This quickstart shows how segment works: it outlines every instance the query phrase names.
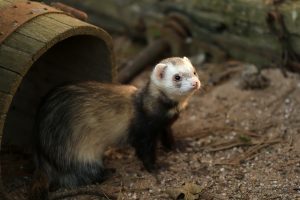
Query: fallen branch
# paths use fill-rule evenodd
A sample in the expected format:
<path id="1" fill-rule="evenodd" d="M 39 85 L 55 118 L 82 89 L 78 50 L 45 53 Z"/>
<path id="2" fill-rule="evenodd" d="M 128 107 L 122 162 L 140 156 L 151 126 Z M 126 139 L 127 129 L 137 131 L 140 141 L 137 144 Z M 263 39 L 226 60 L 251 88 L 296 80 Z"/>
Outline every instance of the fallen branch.
<path id="1" fill-rule="evenodd" d="M 252 143 L 246 142 L 236 141 L 233 141 L 229 142 L 225 142 L 217 145 L 219 146 L 215 147 L 214 147 L 207 150 L 209 152 L 214 152 L 230 149 L 236 147 L 244 146 L 255 145 Z"/>
<path id="2" fill-rule="evenodd" d="M 132 60 L 125 65 L 127 66 L 122 67 L 120 71 L 119 72 L 118 78 L 118 82 L 123 83 L 127 83 L 135 76 L 139 73 L 148 65 L 159 59 L 163 53 L 169 51 L 170 47 L 167 41 L 163 39 L 159 39 L 151 43 L 142 51 Z"/>
<path id="3" fill-rule="evenodd" d="M 249 160 L 255 157 L 256 154 L 262 149 L 269 146 L 270 145 L 277 143 L 282 142 L 282 139 L 272 139 L 270 140 L 264 141 L 257 144 L 251 148 L 249 149 L 240 156 L 237 157 L 230 161 L 232 163 L 237 165 L 243 162 L 244 161 Z"/>
<path id="4" fill-rule="evenodd" d="M 271 106 L 273 107 L 271 111 L 271 114 L 274 114 L 279 107 L 285 100 L 286 99 L 295 91 L 297 87 L 295 86 L 293 86 L 286 91 L 278 98 L 268 104 L 267 107 L 271 107 Z"/>
<path id="5" fill-rule="evenodd" d="M 259 135 L 251 131 L 241 129 L 233 127 L 229 127 L 223 126 L 225 127 L 211 127 L 205 128 L 201 130 L 196 134 L 194 135 L 200 136 L 202 135 L 207 136 L 211 134 L 216 134 L 216 132 L 224 131 L 229 132 L 235 132 L 240 133 L 253 137 L 260 137 Z"/>
<path id="6" fill-rule="evenodd" d="M 278 167 L 276 167 L 277 170 L 281 170 L 281 169 L 291 165 L 296 165 L 294 164 L 300 163 L 300 159 L 296 159 L 298 160 L 294 160 L 288 161 L 288 162 L 283 164 Z"/>
<path id="7" fill-rule="evenodd" d="M 244 153 L 242 155 L 230 160 L 219 162 L 211 163 L 214 165 L 227 165 L 236 166 L 240 164 L 244 161 L 252 159 L 259 151 L 260 150 L 270 145 L 281 142 L 283 140 L 281 139 L 271 139 L 266 141 L 260 142 L 247 143 L 250 145 L 256 145 L 249 149 Z M 300 163 L 300 160 L 299 161 Z"/>

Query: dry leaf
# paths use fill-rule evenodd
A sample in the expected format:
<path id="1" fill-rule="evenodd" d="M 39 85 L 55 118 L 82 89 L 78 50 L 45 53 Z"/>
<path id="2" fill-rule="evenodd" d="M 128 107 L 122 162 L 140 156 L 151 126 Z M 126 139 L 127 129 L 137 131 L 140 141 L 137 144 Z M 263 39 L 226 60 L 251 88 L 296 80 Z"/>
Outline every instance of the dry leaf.
<path id="1" fill-rule="evenodd" d="M 199 196 L 203 189 L 202 187 L 196 184 L 192 183 L 187 183 L 182 186 L 183 187 L 177 188 L 172 188 L 167 190 L 167 192 L 172 199 L 177 200 L 195 200 L 199 199 Z"/>

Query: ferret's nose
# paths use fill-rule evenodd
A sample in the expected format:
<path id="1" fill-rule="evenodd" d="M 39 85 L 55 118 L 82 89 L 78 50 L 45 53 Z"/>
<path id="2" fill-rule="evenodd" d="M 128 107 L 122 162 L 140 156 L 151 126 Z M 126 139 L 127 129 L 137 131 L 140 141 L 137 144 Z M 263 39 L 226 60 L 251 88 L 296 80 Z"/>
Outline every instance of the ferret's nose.
<path id="1" fill-rule="evenodd" d="M 199 89 L 200 87 L 200 82 L 199 81 L 195 81 L 192 83 L 192 87 L 195 89 Z"/>

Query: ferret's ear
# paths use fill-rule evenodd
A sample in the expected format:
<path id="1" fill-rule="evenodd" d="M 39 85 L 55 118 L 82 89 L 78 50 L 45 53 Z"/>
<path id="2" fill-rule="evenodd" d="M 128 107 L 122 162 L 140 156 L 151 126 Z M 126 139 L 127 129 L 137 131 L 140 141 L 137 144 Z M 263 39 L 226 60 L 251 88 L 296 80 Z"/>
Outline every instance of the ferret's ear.
<path id="1" fill-rule="evenodd" d="M 167 67 L 167 65 L 165 64 L 160 63 L 156 65 L 154 71 L 155 75 L 157 78 L 158 79 L 163 79 L 165 75 L 165 71 Z"/>
<path id="2" fill-rule="evenodd" d="M 192 62 L 186 57 L 183 57 L 183 60 L 190 63 Z"/>

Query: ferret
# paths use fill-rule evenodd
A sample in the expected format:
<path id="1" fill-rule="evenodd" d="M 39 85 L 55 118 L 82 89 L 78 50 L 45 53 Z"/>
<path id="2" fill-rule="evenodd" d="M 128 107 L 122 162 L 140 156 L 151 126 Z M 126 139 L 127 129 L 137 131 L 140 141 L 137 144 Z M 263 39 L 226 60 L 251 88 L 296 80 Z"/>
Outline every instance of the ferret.
<path id="1" fill-rule="evenodd" d="M 189 99 L 201 85 L 195 69 L 187 57 L 172 57 L 160 61 L 155 67 L 147 84 L 140 90 L 133 86 L 128 85 L 106 84 L 92 81 L 66 85 L 55 89 L 47 95 L 38 112 L 36 126 L 36 170 L 31 191 L 31 199 L 48 199 L 49 188 L 71 188 L 89 184 L 99 183 L 105 180 L 112 172 L 103 166 L 103 154 L 107 147 L 124 141 L 130 144 L 135 150 L 137 156 L 142 162 L 146 170 L 151 172 L 156 170 L 156 147 L 159 140 L 168 151 L 174 147 L 174 140 L 170 126 L 178 117 L 181 110 L 185 108 Z"/>

